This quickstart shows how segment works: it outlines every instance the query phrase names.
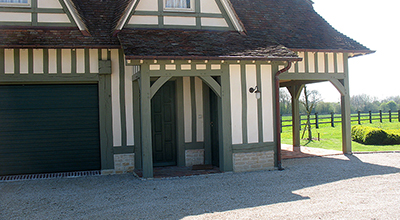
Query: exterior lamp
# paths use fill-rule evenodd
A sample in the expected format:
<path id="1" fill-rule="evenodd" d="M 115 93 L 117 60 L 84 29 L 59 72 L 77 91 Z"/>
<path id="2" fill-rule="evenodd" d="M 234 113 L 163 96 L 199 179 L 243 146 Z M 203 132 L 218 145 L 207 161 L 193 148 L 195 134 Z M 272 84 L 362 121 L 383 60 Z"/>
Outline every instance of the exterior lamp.
<path id="1" fill-rule="evenodd" d="M 251 93 L 255 93 L 256 97 L 256 99 L 260 99 L 261 97 L 261 92 L 256 85 L 253 89 L 253 87 L 250 87 L 249 92 Z"/>

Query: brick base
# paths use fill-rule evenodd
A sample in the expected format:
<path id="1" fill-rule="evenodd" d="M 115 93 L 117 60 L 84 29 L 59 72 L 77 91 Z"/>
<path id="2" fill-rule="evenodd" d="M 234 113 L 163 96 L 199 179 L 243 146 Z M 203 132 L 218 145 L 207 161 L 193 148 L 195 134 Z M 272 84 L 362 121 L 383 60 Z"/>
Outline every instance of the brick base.
<path id="1" fill-rule="evenodd" d="M 266 170 L 270 170 L 274 169 L 274 152 L 272 151 L 265 151 L 263 152 L 239 153 L 234 153 L 233 156 L 233 168 L 234 172 L 244 172 L 249 171 Z"/>
<path id="2" fill-rule="evenodd" d="M 115 154 L 114 157 L 114 169 L 104 170 L 101 171 L 101 174 L 104 175 L 119 174 L 132 173 L 135 168 L 134 163 L 135 165 L 135 159 L 134 161 L 135 155 L 134 153 L 130 153 L 128 154 Z"/>
<path id="3" fill-rule="evenodd" d="M 201 165 L 199 164 L 203 165 L 204 163 L 204 149 L 197 149 L 193 150 L 186 150 L 185 153 L 185 164 L 186 166 Z"/>

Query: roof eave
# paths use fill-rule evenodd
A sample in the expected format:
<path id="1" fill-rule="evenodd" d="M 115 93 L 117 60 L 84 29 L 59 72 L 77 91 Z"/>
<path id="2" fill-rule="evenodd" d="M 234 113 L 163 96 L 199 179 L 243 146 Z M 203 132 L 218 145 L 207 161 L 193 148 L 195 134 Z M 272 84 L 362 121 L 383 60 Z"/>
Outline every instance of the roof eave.
<path id="1" fill-rule="evenodd" d="M 319 52 L 338 53 L 348 53 L 350 58 L 353 57 L 365 55 L 374 53 L 377 51 L 373 50 L 357 50 L 339 49 L 311 49 L 293 48 L 288 48 L 292 51 L 299 52 Z"/>
<path id="2" fill-rule="evenodd" d="M 290 57 L 264 56 L 149 56 L 131 55 L 127 55 L 125 56 L 126 60 L 144 60 L 148 59 L 167 60 L 173 59 L 176 60 L 249 60 L 268 61 L 288 61 L 292 62 L 296 61 L 300 61 L 303 59 L 300 57 Z"/>

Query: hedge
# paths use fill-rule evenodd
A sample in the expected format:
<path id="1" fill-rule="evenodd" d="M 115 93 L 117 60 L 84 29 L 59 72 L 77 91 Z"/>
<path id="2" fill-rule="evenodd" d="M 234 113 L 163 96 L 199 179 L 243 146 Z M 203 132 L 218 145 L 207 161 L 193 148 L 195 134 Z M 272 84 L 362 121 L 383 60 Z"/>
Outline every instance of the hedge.
<path id="1" fill-rule="evenodd" d="M 389 145 L 400 144 L 400 131 L 398 130 L 384 130 L 379 128 L 375 128 L 366 126 L 358 125 L 356 125 L 352 127 L 351 131 L 352 139 L 357 142 L 367 145 Z"/>

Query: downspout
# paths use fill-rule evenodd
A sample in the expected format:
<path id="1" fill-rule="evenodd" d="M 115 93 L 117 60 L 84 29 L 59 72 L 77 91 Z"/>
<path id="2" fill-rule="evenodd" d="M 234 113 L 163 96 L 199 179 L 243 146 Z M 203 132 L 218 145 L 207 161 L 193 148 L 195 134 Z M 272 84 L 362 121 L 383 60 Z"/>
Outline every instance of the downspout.
<path id="1" fill-rule="evenodd" d="M 277 122 L 276 124 L 277 140 L 277 162 L 278 170 L 284 170 L 284 168 L 282 166 L 281 147 L 281 130 L 280 113 L 280 109 L 279 90 L 279 75 L 289 70 L 290 69 L 292 64 L 291 61 L 287 61 L 288 63 L 286 67 L 278 71 L 275 75 L 275 95 L 276 111 L 275 109 Z"/>

